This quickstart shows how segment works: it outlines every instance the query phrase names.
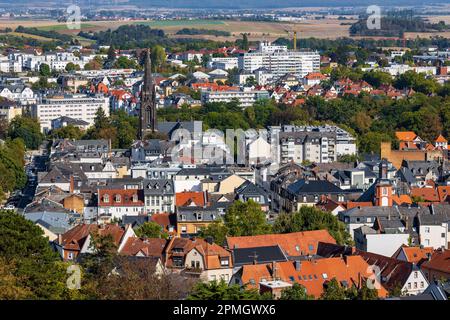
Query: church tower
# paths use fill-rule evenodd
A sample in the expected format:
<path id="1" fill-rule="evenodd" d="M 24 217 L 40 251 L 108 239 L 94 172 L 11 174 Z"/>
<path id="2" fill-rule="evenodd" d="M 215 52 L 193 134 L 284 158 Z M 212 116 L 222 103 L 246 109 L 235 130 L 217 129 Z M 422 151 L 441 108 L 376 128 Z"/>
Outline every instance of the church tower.
<path id="1" fill-rule="evenodd" d="M 156 132 L 156 100 L 155 85 L 152 78 L 151 67 L 150 52 L 151 51 L 147 50 L 145 55 L 143 84 L 142 84 L 140 100 L 140 125 L 138 135 L 138 140 L 143 140 L 147 132 L 151 131 L 152 132 Z"/>

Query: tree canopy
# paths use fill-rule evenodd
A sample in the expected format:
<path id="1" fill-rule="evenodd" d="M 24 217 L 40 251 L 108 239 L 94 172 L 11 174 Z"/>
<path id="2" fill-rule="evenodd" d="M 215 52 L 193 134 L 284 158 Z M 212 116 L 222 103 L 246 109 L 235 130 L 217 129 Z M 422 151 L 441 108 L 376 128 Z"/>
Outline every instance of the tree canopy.
<path id="1" fill-rule="evenodd" d="M 303 231 L 318 230 L 326 229 L 338 244 L 351 244 L 352 242 L 350 234 L 345 230 L 345 225 L 329 212 L 322 211 L 314 207 L 310 207 L 302 206 L 298 212 L 290 213 L 281 213 L 276 219 L 273 226 L 273 231 L 276 233 L 286 233 Z"/>

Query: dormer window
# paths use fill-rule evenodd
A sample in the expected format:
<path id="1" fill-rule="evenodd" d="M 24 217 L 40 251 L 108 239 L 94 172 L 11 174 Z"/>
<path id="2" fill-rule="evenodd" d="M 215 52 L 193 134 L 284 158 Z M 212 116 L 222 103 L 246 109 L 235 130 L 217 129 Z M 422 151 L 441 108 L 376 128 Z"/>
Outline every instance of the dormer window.
<path id="1" fill-rule="evenodd" d="M 200 221 L 202 220 L 202 213 L 197 213 L 197 220 Z"/>
<path id="2" fill-rule="evenodd" d="M 109 195 L 107 194 L 106 193 L 103 197 L 103 202 L 105 202 L 105 203 L 109 202 Z"/>
<path id="3" fill-rule="evenodd" d="M 115 194 L 115 202 L 117 203 L 121 202 L 121 196 L 117 194 L 116 196 Z"/>
<path id="4" fill-rule="evenodd" d="M 139 201 L 138 200 L 138 198 L 137 194 L 134 194 L 132 197 L 132 201 L 135 202 Z"/>

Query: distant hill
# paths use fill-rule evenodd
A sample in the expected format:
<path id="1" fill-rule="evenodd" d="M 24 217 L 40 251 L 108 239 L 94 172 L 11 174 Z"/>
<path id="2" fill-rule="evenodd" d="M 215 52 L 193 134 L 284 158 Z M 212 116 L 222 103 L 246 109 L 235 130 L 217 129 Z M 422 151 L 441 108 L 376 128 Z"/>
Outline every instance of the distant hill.
<path id="1" fill-rule="evenodd" d="M 80 5 L 86 4 L 99 6 L 104 5 L 136 5 L 142 7 L 147 7 L 151 8 L 155 7 L 176 8 L 227 8 L 231 9 L 270 8 L 297 7 L 363 7 L 375 4 L 381 6 L 407 6 L 430 5 L 430 1 L 424 0 L 377 0 L 374 4 L 374 0 L 281 0 L 276 1 L 270 0 L 214 0 L 210 1 L 192 0 L 118 0 L 114 1 L 108 0 L 80 0 L 76 2 Z M 30 4 L 36 4 L 43 5 L 42 0 L 15 0 L 14 3 L 19 5 Z M 67 1 L 63 0 L 51 0 L 44 3 L 49 4 L 53 4 L 56 6 L 67 6 Z M 432 3 L 447 3 L 447 0 L 437 0 Z"/>
<path id="2" fill-rule="evenodd" d="M 367 6 L 375 4 L 372 0 L 301 0 L 281 0 L 277 1 L 269 0 L 248 0 L 244 1 L 240 0 L 216 0 L 210 1 L 188 0 L 130 0 L 128 4 L 133 4 L 145 7 L 169 7 L 192 8 L 228 8 L 232 9 L 239 8 L 272 8 L 295 7 L 339 7 L 348 6 L 352 7 L 359 6 Z M 430 2 L 425 0 L 378 0 L 376 4 L 382 6 L 398 6 L 403 5 L 412 6 L 417 5 L 430 4 Z M 436 1 L 436 3 L 446 3 L 446 0 Z"/>

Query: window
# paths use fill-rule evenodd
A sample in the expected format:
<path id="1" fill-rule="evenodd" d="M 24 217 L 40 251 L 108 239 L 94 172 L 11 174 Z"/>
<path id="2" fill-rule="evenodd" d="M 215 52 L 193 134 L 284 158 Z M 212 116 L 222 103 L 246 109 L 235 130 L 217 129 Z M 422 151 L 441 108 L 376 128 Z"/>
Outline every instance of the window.
<path id="1" fill-rule="evenodd" d="M 223 258 L 225 259 L 221 259 L 221 266 L 229 266 L 229 259 L 227 258 Z"/>
<path id="2" fill-rule="evenodd" d="M 121 201 L 121 196 L 119 195 L 115 195 L 115 202 L 118 203 Z"/>
<path id="3" fill-rule="evenodd" d="M 105 194 L 103 197 L 103 202 L 107 203 L 108 201 L 109 203 L 109 195 Z"/>
<path id="4" fill-rule="evenodd" d="M 425 227 L 425 233 L 430 233 L 430 227 Z"/>
<path id="5" fill-rule="evenodd" d="M 325 273 L 322 274 L 323 279 L 327 279 L 328 277 L 329 276 Z"/>
<path id="6" fill-rule="evenodd" d="M 292 282 L 296 281 L 294 280 L 296 279 L 292 276 L 289 276 L 289 280 Z"/>
<path id="7" fill-rule="evenodd" d="M 185 226 L 181 226 L 181 231 L 182 233 L 186 233 L 187 231 L 187 227 Z"/>
<path id="8" fill-rule="evenodd" d="M 414 289 L 417 289 L 417 282 L 414 282 Z"/>
<path id="9" fill-rule="evenodd" d="M 411 289 L 411 284 L 412 283 L 408 282 L 408 289 Z"/>
<path id="10" fill-rule="evenodd" d="M 421 281 L 420 286 L 420 288 L 424 288 L 424 283 L 425 282 Z"/>
<path id="11" fill-rule="evenodd" d="M 74 253 L 70 252 L 68 254 L 68 260 L 72 260 L 73 258 L 73 254 Z"/>

